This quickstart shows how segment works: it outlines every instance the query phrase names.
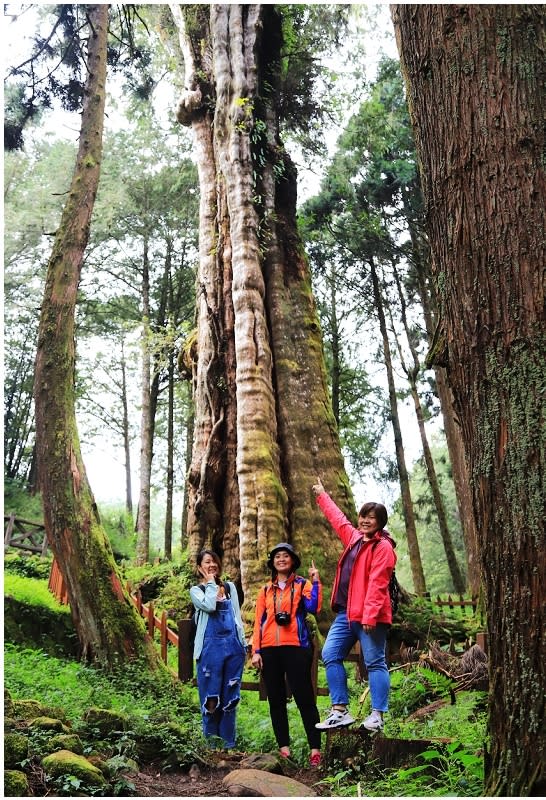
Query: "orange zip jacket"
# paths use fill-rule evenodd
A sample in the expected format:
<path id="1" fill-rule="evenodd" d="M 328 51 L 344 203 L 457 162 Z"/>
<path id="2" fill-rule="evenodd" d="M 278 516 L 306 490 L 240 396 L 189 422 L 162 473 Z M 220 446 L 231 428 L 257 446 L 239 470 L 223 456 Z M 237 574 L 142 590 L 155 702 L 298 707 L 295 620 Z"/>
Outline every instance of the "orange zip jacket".
<path id="1" fill-rule="evenodd" d="M 291 575 L 288 579 L 284 589 L 280 589 L 276 583 L 270 582 L 259 591 L 256 601 L 256 609 L 252 645 L 252 653 L 259 653 L 262 648 L 284 645 L 307 647 L 311 646 L 310 640 L 305 620 L 306 613 L 316 614 L 321 610 L 322 602 L 322 585 L 320 581 L 312 582 L 298 575 Z M 275 613 L 281 611 L 291 613 L 290 625 L 279 626 L 275 620 Z"/>

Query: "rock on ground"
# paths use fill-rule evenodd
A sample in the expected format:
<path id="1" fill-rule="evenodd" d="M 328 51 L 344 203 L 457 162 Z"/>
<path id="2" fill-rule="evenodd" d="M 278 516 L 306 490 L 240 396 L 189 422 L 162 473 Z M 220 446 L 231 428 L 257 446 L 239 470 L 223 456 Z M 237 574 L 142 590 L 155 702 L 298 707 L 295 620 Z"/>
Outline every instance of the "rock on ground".
<path id="1" fill-rule="evenodd" d="M 291 778 L 255 769 L 237 769 L 225 776 L 223 782 L 231 796 L 248 797 L 293 797 L 318 796 L 311 788 Z"/>

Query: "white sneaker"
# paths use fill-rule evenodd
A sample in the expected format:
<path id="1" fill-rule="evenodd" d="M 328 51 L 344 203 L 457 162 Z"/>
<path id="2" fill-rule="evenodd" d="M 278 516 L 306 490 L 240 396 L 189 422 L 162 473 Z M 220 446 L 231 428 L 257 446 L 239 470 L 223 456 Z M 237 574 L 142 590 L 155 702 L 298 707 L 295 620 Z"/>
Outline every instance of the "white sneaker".
<path id="1" fill-rule="evenodd" d="M 377 711 L 373 711 L 362 723 L 360 727 L 364 728 L 369 731 L 379 731 L 383 729 L 384 723 L 382 717 Z"/>
<path id="2" fill-rule="evenodd" d="M 343 711 L 332 709 L 326 719 L 322 722 L 317 723 L 315 727 L 320 730 L 328 730 L 347 726 L 351 724 L 355 721 L 348 711 Z"/>

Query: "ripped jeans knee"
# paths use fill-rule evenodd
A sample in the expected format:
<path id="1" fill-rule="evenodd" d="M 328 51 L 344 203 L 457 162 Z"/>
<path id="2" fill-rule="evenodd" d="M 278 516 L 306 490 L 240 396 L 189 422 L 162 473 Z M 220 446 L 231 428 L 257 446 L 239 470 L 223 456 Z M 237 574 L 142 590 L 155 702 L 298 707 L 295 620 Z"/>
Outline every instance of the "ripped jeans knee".
<path id="1" fill-rule="evenodd" d="M 206 697 L 202 705 L 202 710 L 204 714 L 212 715 L 218 710 L 220 703 L 220 699 L 218 695 L 213 695 Z"/>

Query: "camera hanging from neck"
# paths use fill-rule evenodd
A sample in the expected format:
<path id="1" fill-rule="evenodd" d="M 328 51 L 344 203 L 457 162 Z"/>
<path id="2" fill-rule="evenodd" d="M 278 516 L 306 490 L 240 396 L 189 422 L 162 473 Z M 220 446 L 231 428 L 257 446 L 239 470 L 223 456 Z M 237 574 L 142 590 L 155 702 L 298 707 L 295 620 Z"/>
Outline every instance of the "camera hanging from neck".
<path id="1" fill-rule="evenodd" d="M 273 594 L 275 618 L 276 623 L 281 626 L 285 626 L 289 624 L 292 616 L 294 594 L 295 582 L 293 581 L 291 585 L 290 602 L 290 612 L 280 611 L 277 610 L 277 586 L 273 583 Z"/>

